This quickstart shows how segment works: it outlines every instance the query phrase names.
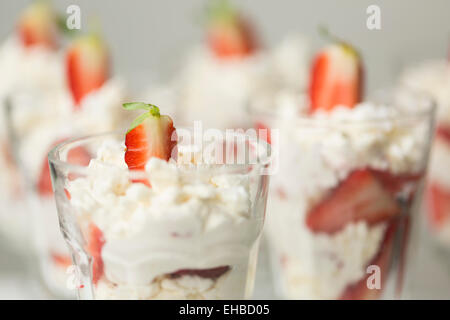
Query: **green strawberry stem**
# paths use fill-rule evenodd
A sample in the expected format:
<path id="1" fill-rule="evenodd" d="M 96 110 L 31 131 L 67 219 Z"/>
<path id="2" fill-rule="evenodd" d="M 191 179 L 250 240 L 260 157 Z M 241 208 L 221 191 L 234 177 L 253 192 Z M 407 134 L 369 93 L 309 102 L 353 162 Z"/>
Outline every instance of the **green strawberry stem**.
<path id="1" fill-rule="evenodd" d="M 160 117 L 160 111 L 158 107 L 152 104 L 148 104 L 143 102 L 132 102 L 130 103 L 125 103 L 123 104 L 123 108 L 127 110 L 144 110 L 149 111 L 139 116 L 134 120 L 133 121 L 130 127 L 127 132 L 128 133 L 132 130 L 138 126 L 146 119 L 151 116 L 158 117 Z"/>
<path id="2" fill-rule="evenodd" d="M 319 33 L 323 38 L 340 45 L 348 52 L 351 54 L 357 55 L 358 57 L 358 53 L 356 49 L 348 43 L 329 31 L 328 28 L 323 25 L 319 25 L 318 29 Z"/>
<path id="3" fill-rule="evenodd" d="M 235 7 L 227 0 L 212 0 L 206 8 L 206 17 L 208 22 L 215 21 L 233 21 L 236 17 L 238 13 Z"/>
<path id="4" fill-rule="evenodd" d="M 65 15 L 61 14 L 59 14 L 58 16 L 57 14 L 56 20 L 58 28 L 64 35 L 70 38 L 72 38 L 78 35 L 79 34 L 79 30 L 75 29 L 69 29 L 67 26 L 66 21 L 67 17 Z"/>

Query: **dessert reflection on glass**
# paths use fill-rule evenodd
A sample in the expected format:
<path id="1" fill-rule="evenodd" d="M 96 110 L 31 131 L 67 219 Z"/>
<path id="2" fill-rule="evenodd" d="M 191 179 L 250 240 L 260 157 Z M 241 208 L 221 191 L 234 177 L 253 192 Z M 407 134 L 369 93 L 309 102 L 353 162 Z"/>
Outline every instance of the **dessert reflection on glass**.
<path id="1" fill-rule="evenodd" d="M 432 61 L 406 71 L 402 77 L 402 82 L 411 87 L 416 89 L 425 91 L 433 96 L 437 103 L 437 120 L 435 136 L 433 143 L 430 163 L 430 167 L 426 192 L 426 212 L 429 229 L 437 241 L 443 246 L 450 250 L 450 173 L 448 166 L 450 159 L 450 61 Z"/>
<path id="2" fill-rule="evenodd" d="M 44 282 L 51 292 L 57 295 L 74 295 L 67 288 L 67 269 L 71 263 L 68 250 L 59 230 L 47 156 L 50 149 L 62 141 L 74 135 L 89 134 L 113 130 L 119 128 L 125 117 L 121 107 L 124 97 L 123 83 L 119 79 L 109 77 L 108 54 L 104 43 L 99 35 L 90 33 L 76 37 L 66 50 L 62 64 L 63 68 L 63 87 L 53 92 L 44 90 L 37 91 L 25 90 L 12 97 L 8 120 L 12 129 L 14 153 L 17 157 L 21 171 L 29 188 L 27 196 L 31 205 L 29 209 L 33 214 L 33 242 L 37 247 Z M 72 161 L 87 164 L 90 159 L 83 150 L 74 150 L 69 156 Z"/>
<path id="3" fill-rule="evenodd" d="M 273 149 L 279 149 L 278 173 L 272 176 L 268 204 L 267 234 L 270 247 L 275 280 L 281 296 L 292 299 L 362 299 L 393 298 L 393 288 L 401 295 L 403 274 L 405 270 L 409 232 L 416 219 L 412 209 L 418 199 L 426 165 L 432 128 L 433 101 L 421 96 L 399 95 L 380 102 L 361 102 L 362 67 L 359 54 L 346 43 L 339 42 L 319 52 L 312 68 L 309 100 L 299 94 L 275 93 L 271 99 L 260 99 L 250 109 L 255 126 L 277 129 L 277 135 L 272 131 L 271 141 Z"/>
<path id="4" fill-rule="evenodd" d="M 107 134 L 85 138 L 60 145 L 49 154 L 62 232 L 71 250 L 79 275 L 78 291 L 80 299 L 238 299 L 249 298 L 253 290 L 258 246 L 264 218 L 269 177 L 261 172 L 269 166 L 261 152 L 266 144 L 243 134 L 212 139 L 209 135 L 192 137 L 188 129 L 175 129 L 169 116 L 161 115 L 157 107 L 143 103 L 124 104 L 127 109 L 145 109 L 144 113 L 135 120 L 126 134 Z M 68 156 L 75 149 L 82 149 L 93 155 L 88 166 L 73 166 Z M 246 153 L 243 162 L 226 162 L 228 150 L 240 150 Z"/>
<path id="5" fill-rule="evenodd" d="M 17 24 L 17 29 L 0 46 L 0 68 L 2 75 L 0 82 L 0 164 L 2 175 L 0 181 L 0 233 L 7 241 L 7 245 L 11 245 L 30 256 L 30 216 L 24 202 L 25 192 L 13 153 L 6 117 L 7 108 L 11 107 L 12 100 L 25 92 L 47 92 L 51 93 L 59 91 L 64 85 L 64 77 L 61 53 L 58 49 L 59 36 L 56 23 L 56 14 L 46 1 L 34 1 L 23 12 Z"/>

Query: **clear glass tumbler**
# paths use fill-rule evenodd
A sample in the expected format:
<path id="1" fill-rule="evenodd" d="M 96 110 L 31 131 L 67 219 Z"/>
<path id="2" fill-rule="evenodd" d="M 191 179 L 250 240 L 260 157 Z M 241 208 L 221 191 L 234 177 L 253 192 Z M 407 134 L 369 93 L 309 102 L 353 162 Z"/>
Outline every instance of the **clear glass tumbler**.
<path id="1" fill-rule="evenodd" d="M 279 151 L 278 173 L 272 176 L 268 202 L 267 237 L 270 248 L 273 273 L 279 297 L 291 299 L 390 299 L 402 297 L 406 266 L 413 252 L 407 250 L 410 241 L 417 241 L 418 219 L 417 215 L 428 158 L 433 128 L 434 102 L 427 96 L 402 90 L 399 94 L 383 93 L 383 99 L 350 109 L 342 107 L 331 115 L 325 113 L 315 114 L 301 113 L 302 106 L 297 106 L 295 113 L 277 112 L 279 106 L 252 105 L 249 109 L 256 128 L 269 128 L 272 148 Z"/>
<path id="2" fill-rule="evenodd" d="M 60 144 L 50 152 L 49 159 L 61 230 L 71 251 L 77 277 L 73 279 L 80 299 L 241 299 L 250 297 L 253 289 L 259 241 L 264 221 L 268 186 L 268 160 L 269 148 L 266 144 L 243 134 L 235 135 L 243 140 L 243 149 L 225 139 L 210 141 L 211 137 L 196 139 L 194 144 L 181 138 L 182 130 L 178 129 L 177 161 L 172 159 L 168 162 L 155 158 L 150 159 L 145 171 L 129 171 L 124 160 L 124 133 L 114 133 L 88 137 Z M 80 148 L 92 156 L 89 166 L 82 166 L 72 163 L 67 155 Z M 231 162 L 224 161 L 225 150 L 237 151 Z M 214 144 L 217 148 L 214 157 L 203 157 Z M 242 161 L 234 161 L 242 150 Z M 198 141 L 206 143 L 199 147 Z"/>

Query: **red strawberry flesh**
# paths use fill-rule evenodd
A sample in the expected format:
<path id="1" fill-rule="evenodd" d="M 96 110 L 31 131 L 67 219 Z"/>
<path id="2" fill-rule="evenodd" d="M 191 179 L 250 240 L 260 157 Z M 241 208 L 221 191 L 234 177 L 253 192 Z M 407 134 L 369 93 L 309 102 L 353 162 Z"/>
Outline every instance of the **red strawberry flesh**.
<path id="1" fill-rule="evenodd" d="M 103 261 L 101 256 L 101 252 L 104 244 L 105 244 L 105 240 L 103 236 L 103 233 L 95 224 L 91 223 L 88 230 L 89 234 L 88 245 L 87 251 L 88 251 L 92 258 L 92 280 L 95 285 L 102 276 L 104 272 L 104 268 Z"/>
<path id="2" fill-rule="evenodd" d="M 159 109 L 153 114 L 150 110 L 147 117 L 140 123 L 126 134 L 125 143 L 126 147 L 125 160 L 130 170 L 144 170 L 146 164 L 150 158 L 155 157 L 168 161 L 171 157 L 176 147 L 176 138 L 175 140 L 176 129 L 174 128 L 172 119 L 168 116 L 159 114 Z"/>
<path id="3" fill-rule="evenodd" d="M 385 189 L 392 193 L 395 196 L 403 192 L 408 190 L 406 189 L 410 189 L 412 195 L 422 177 L 423 177 L 423 173 L 405 174 L 401 174 L 395 175 L 388 171 L 385 171 L 373 169 L 371 171 L 383 185 Z"/>
<path id="4" fill-rule="evenodd" d="M 316 56 L 311 71 L 309 92 L 310 100 L 310 111 L 313 112 L 319 110 L 329 111 L 338 105 L 346 106 L 351 108 L 361 101 L 363 85 L 363 74 L 361 61 L 359 56 L 355 49 L 344 43 L 338 43 L 325 49 Z"/>
<path id="5" fill-rule="evenodd" d="M 361 221 L 365 221 L 370 225 L 385 221 L 399 214 L 400 210 L 395 200 L 391 195 L 376 178 L 374 174 L 368 169 L 358 170 L 353 172 L 333 190 L 317 205 L 307 214 L 306 221 L 307 226 L 314 232 L 321 232 L 331 234 L 339 231 L 345 227 L 348 223 Z"/>
<path id="6" fill-rule="evenodd" d="M 257 41 L 252 27 L 247 20 L 243 18 L 235 8 L 225 1 L 219 1 L 214 5 L 212 6 L 209 15 L 209 19 L 207 37 L 208 44 L 213 53 L 218 57 L 223 59 L 234 58 L 241 58 L 252 54 L 258 47 Z"/>
<path id="7" fill-rule="evenodd" d="M 21 17 L 18 26 L 18 33 L 22 44 L 26 47 L 43 46 L 51 49 L 57 47 L 56 30 L 56 16 L 52 9 L 46 1 L 34 1 L 24 12 Z"/>
<path id="8" fill-rule="evenodd" d="M 266 125 L 261 122 L 256 122 L 255 127 L 258 132 L 258 134 L 259 138 L 264 139 L 267 143 L 271 144 L 271 135 L 270 130 Z"/>
<path id="9" fill-rule="evenodd" d="M 427 198 L 426 196 L 428 219 L 432 227 L 438 229 L 443 226 L 446 222 L 450 221 L 450 190 L 447 190 L 442 186 L 436 183 L 431 183 L 427 188 Z"/>
<path id="10" fill-rule="evenodd" d="M 108 78 L 108 57 L 106 48 L 102 40 L 97 35 L 87 35 L 75 40 L 67 52 L 66 61 L 66 71 L 68 84 L 77 109 L 82 101 L 88 94 L 102 87 Z"/>
<path id="11" fill-rule="evenodd" d="M 436 131 L 436 137 L 443 140 L 445 142 L 450 145 L 450 127 L 439 125 Z"/>
<path id="12" fill-rule="evenodd" d="M 70 256 L 56 253 L 52 253 L 51 256 L 52 259 L 55 264 L 63 268 L 65 268 L 69 267 L 72 263 Z"/>

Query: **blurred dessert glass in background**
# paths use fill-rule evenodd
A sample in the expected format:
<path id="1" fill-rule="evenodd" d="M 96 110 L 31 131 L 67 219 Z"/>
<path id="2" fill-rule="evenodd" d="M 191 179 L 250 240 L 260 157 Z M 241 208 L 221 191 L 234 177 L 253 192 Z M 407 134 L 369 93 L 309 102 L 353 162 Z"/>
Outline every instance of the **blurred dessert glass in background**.
<path id="1" fill-rule="evenodd" d="M 362 66 L 359 55 L 349 44 L 339 41 L 318 53 L 312 66 L 309 93 L 279 91 L 265 97 L 257 97 L 249 110 L 256 127 L 270 128 L 268 139 L 279 153 L 278 173 L 273 175 L 268 202 L 267 235 L 270 248 L 274 277 L 280 297 L 294 299 L 390 299 L 401 296 L 409 238 L 416 225 L 416 208 L 426 167 L 432 131 L 433 103 L 428 97 L 409 93 L 395 96 L 380 102 L 362 102 Z"/>
<path id="2" fill-rule="evenodd" d="M 425 210 L 428 229 L 431 235 L 440 246 L 446 249 L 450 249 L 450 172 L 449 168 L 450 158 L 450 62 L 442 60 L 440 61 L 430 61 L 415 67 L 412 67 L 405 71 L 401 79 L 403 83 L 417 90 L 421 90 L 429 94 L 436 100 L 437 106 L 437 112 L 435 138 L 433 142 L 426 194 Z"/>
<path id="3" fill-rule="evenodd" d="M 70 256 L 59 230 L 47 156 L 50 149 L 57 143 L 76 135 L 109 131 L 120 127 L 121 121 L 125 121 L 124 114 L 120 106 L 126 93 L 121 79 L 109 77 L 109 56 L 105 45 L 98 34 L 78 35 L 64 51 L 64 56 L 58 60 L 62 75 L 59 90 L 22 90 L 17 94 L 10 96 L 10 105 L 8 116 L 13 151 L 16 156 L 23 179 L 27 187 L 28 211 L 33 216 L 28 218 L 32 223 L 33 243 L 36 247 L 41 267 L 41 274 L 48 289 L 57 296 L 73 296 L 75 292 L 67 289 L 67 269 L 71 264 Z M 82 151 L 75 151 L 69 156 L 80 162 L 89 161 L 88 156 Z"/>

